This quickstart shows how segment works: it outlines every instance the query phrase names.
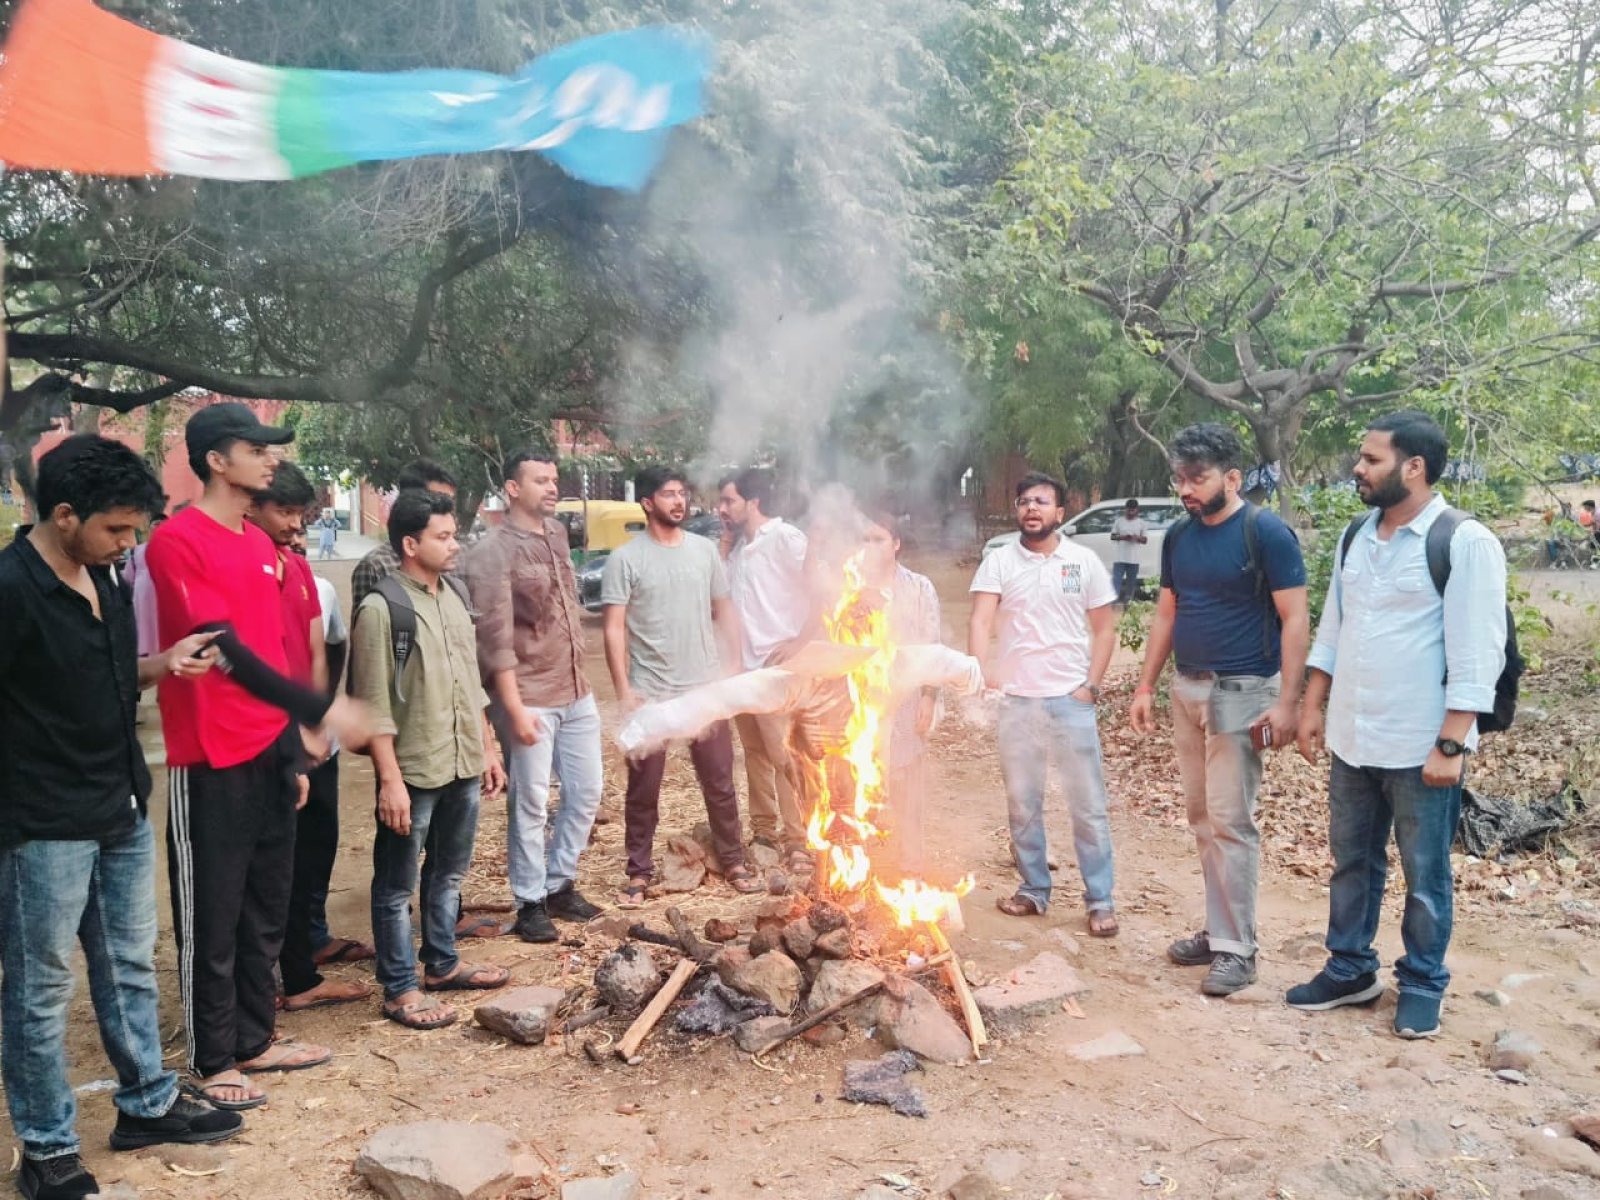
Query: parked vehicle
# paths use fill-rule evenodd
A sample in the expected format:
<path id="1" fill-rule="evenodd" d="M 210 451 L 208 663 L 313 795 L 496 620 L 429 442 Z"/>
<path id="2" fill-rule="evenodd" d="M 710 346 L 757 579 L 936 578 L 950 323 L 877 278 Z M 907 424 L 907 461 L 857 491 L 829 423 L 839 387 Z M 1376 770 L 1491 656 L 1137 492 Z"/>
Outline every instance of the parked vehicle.
<path id="1" fill-rule="evenodd" d="M 605 565 L 611 549 L 593 551 L 576 570 L 576 581 L 579 600 L 587 612 L 595 613 L 601 610 L 601 586 Z M 715 514 L 708 514 L 711 524 L 707 524 L 707 514 L 686 521 L 684 527 L 687 532 L 701 536 L 708 536 L 714 541 L 720 535 L 721 523 Z M 701 529 L 711 529 L 710 535 L 700 533 Z"/>
<path id="2" fill-rule="evenodd" d="M 613 550 L 644 530 L 646 521 L 642 506 L 633 502 L 602 500 L 569 499 L 558 501 L 555 516 L 567 526 L 570 544 L 576 561 L 585 562 L 594 554 Z"/>
<path id="3" fill-rule="evenodd" d="M 1113 521 L 1124 512 L 1127 498 L 1103 500 L 1075 515 L 1058 528 L 1061 534 L 1092 550 L 1110 570 L 1120 548 L 1110 537 Z M 1139 573 L 1142 580 L 1153 582 L 1159 578 L 1161 547 L 1167 528 L 1185 513 L 1182 504 L 1171 496 L 1158 498 L 1139 496 L 1140 515 L 1148 527 L 1148 542 L 1138 548 Z M 1012 531 L 990 539 L 982 549 L 985 557 L 997 549 L 1020 540 L 1020 533 Z"/>

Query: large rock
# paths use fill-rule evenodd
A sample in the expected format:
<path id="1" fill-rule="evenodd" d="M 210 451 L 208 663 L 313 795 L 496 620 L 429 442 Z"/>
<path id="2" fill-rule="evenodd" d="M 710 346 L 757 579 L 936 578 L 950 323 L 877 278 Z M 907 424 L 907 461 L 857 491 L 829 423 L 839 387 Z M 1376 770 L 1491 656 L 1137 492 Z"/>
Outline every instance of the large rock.
<path id="1" fill-rule="evenodd" d="M 707 857 L 701 845 L 695 839 L 681 835 L 671 835 L 657 861 L 660 890 L 667 893 L 684 893 L 696 890 L 704 880 L 707 873 Z"/>
<path id="2" fill-rule="evenodd" d="M 661 986 L 660 972 L 648 948 L 631 941 L 605 957 L 595 972 L 595 985 L 602 999 L 618 1014 L 635 1012 L 644 1006 Z"/>
<path id="3" fill-rule="evenodd" d="M 1600 1154 L 1576 1137 L 1561 1136 L 1559 1131 L 1549 1126 L 1542 1126 L 1522 1132 L 1519 1141 L 1524 1153 L 1556 1169 L 1600 1180 Z"/>
<path id="4" fill-rule="evenodd" d="M 885 973 L 873 964 L 857 960 L 825 961 L 818 971 L 806 1000 L 806 1011 L 815 1013 L 852 995 L 873 984 L 885 982 Z M 852 1022 L 864 1028 L 876 1024 L 881 996 L 875 994 L 852 1006 L 844 1013 Z"/>
<path id="5" fill-rule="evenodd" d="M 1511 1029 L 1504 1029 L 1497 1034 L 1489 1054 L 1488 1064 L 1491 1070 L 1509 1069 L 1526 1072 L 1542 1051 L 1541 1045 L 1527 1034 Z"/>
<path id="6" fill-rule="evenodd" d="M 608 1177 L 595 1177 L 570 1180 L 562 1184 L 561 1200 L 639 1200 L 643 1195 L 640 1177 L 632 1171 L 624 1171 Z"/>
<path id="7" fill-rule="evenodd" d="M 737 1026 L 733 1031 L 735 1043 L 740 1051 L 753 1053 L 775 1034 L 788 1028 L 789 1023 L 784 1017 L 766 1016 L 752 1019 Z"/>
<path id="8" fill-rule="evenodd" d="M 432 1120 L 380 1129 L 360 1151 L 354 1169 L 386 1200 L 493 1200 L 511 1189 L 518 1179 L 514 1160 L 517 1144 L 511 1132 L 491 1124 Z"/>
<path id="9" fill-rule="evenodd" d="M 823 900 L 812 905 L 807 914 L 807 919 L 818 934 L 823 934 L 848 927 L 849 921 L 847 914 L 837 905 L 829 901 Z"/>
<path id="10" fill-rule="evenodd" d="M 796 920 L 788 923 L 785 927 L 782 935 L 784 947 L 791 957 L 798 962 L 809 958 L 812 954 L 817 935 L 808 920 Z"/>
<path id="11" fill-rule="evenodd" d="M 711 961 L 712 968 L 722 982 L 730 986 L 736 986 L 733 982 L 738 972 L 752 961 L 752 956 L 746 946 L 730 944 L 725 946 L 715 954 Z"/>
<path id="12" fill-rule="evenodd" d="M 495 993 L 487 1001 L 474 1007 L 474 1016 L 480 1026 L 524 1044 L 541 1044 L 547 1035 L 557 1009 L 566 996 L 562 990 L 544 986 L 528 986 Z"/>
<path id="13" fill-rule="evenodd" d="M 851 931 L 847 928 L 840 928 L 816 935 L 814 942 L 814 953 L 820 957 L 836 960 L 844 960 L 852 957 L 853 951 Z"/>
<path id="14" fill-rule="evenodd" d="M 1408 1170 L 1429 1162 L 1449 1159 L 1458 1152 L 1455 1136 L 1446 1123 L 1412 1117 L 1404 1117 L 1397 1121 L 1393 1128 L 1383 1136 L 1379 1146 L 1379 1151 L 1384 1160 L 1398 1169 Z"/>
<path id="15" fill-rule="evenodd" d="M 887 979 L 878 1014 L 878 1036 L 888 1048 L 909 1050 L 926 1060 L 950 1064 L 964 1062 L 972 1058 L 972 1045 L 964 1030 L 931 993 L 913 980 L 897 976 Z"/>
<path id="16" fill-rule="evenodd" d="M 1072 966 L 1060 955 L 1047 951 L 983 987 L 976 989 L 974 995 L 987 1026 L 993 1031 L 1006 1033 L 1019 1031 L 1031 1018 L 1059 1011 L 1064 1000 L 1084 994 L 1088 989 Z"/>
<path id="17" fill-rule="evenodd" d="M 886 1105 L 901 1115 L 927 1117 L 925 1100 L 921 1092 L 906 1076 L 921 1069 L 916 1056 L 904 1050 L 887 1052 L 875 1060 L 852 1060 L 845 1063 L 842 1098 L 851 1103 L 870 1103 Z"/>
<path id="18" fill-rule="evenodd" d="M 695 998 L 678 1013 L 674 1026 L 680 1031 L 715 1034 L 725 1033 L 754 1018 L 773 1015 L 773 1009 L 763 1001 L 735 990 L 713 976 L 707 980 Z"/>
<path id="19" fill-rule="evenodd" d="M 1113 1031 L 1092 1040 L 1072 1045 L 1069 1049 L 1070 1056 L 1080 1061 L 1091 1062 L 1114 1058 L 1144 1056 L 1145 1048 L 1129 1035 L 1120 1031 Z"/>
<path id="20" fill-rule="evenodd" d="M 769 1003 L 779 1014 L 790 1013 L 798 1002 L 802 979 L 800 969 L 788 956 L 779 951 L 773 951 L 751 961 L 734 972 L 730 985 L 739 991 Z"/>

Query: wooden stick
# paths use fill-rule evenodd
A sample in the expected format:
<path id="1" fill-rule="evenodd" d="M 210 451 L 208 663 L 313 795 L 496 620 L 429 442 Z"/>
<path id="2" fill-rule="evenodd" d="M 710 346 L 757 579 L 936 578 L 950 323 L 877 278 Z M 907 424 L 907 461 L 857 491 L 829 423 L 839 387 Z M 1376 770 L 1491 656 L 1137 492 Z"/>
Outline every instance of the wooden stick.
<path id="1" fill-rule="evenodd" d="M 608 1005 L 600 1004 L 580 1014 L 568 1017 L 565 1021 L 555 1028 L 555 1032 L 562 1034 L 569 1034 L 594 1024 L 610 1015 L 610 1009 Z"/>
<path id="2" fill-rule="evenodd" d="M 698 963 L 706 963 L 716 952 L 717 948 L 702 941 L 693 931 L 680 909 L 674 906 L 668 908 L 665 914 L 681 945 L 682 950 Z"/>
<path id="3" fill-rule="evenodd" d="M 615 1047 L 616 1056 L 625 1061 L 635 1058 L 642 1043 L 647 1038 L 668 1008 L 699 968 L 700 964 L 689 958 L 684 958 L 678 963 L 670 977 L 632 1024 Z"/>
<path id="4" fill-rule="evenodd" d="M 678 938 L 674 935 L 659 932 L 642 923 L 633 923 L 628 930 L 628 937 L 633 940 L 680 950 L 682 949 Z"/>
<path id="5" fill-rule="evenodd" d="M 936 922 L 929 922 L 928 928 L 935 947 L 939 954 L 951 954 L 943 966 L 946 978 L 958 998 L 967 1027 L 975 1057 L 981 1057 L 983 1048 L 988 1044 L 989 1038 L 979 1009 L 963 973 L 960 962 L 954 955 L 951 947 L 942 929 Z"/>
<path id="6" fill-rule="evenodd" d="M 760 1055 L 826 1021 L 857 1002 L 874 994 L 884 988 L 884 981 L 880 980 L 824 1008 L 783 1030 L 777 1032 L 752 1051 L 753 1055 Z"/>

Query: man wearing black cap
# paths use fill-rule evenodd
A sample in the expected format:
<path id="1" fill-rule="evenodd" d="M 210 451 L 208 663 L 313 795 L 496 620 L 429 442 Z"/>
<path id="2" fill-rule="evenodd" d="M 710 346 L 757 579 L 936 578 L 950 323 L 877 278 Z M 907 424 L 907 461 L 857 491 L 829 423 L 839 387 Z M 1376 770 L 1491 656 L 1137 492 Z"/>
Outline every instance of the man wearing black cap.
<path id="1" fill-rule="evenodd" d="M 305 799 L 302 753 L 297 725 L 326 726 L 346 745 L 359 745 L 369 732 L 357 706 L 293 682 L 287 674 L 277 552 L 270 538 L 244 518 L 254 496 L 272 482 L 277 462 L 272 447 L 292 441 L 293 431 L 264 425 L 243 404 L 219 403 L 197 411 L 185 427 L 189 464 L 205 486 L 201 500 L 165 521 L 150 540 L 147 562 L 158 600 L 160 644 L 165 647 L 194 632 L 215 632 L 219 669 L 197 678 L 165 676 L 159 692 L 169 769 L 168 837 L 169 871 L 190 1068 L 197 1078 L 195 1089 L 218 1108 L 249 1109 L 264 1103 L 266 1096 L 245 1077 L 249 1072 L 299 1069 L 324 1063 L 332 1056 L 326 1047 L 274 1040 L 276 988 L 272 970 L 282 947 L 292 877 L 296 808 Z"/>

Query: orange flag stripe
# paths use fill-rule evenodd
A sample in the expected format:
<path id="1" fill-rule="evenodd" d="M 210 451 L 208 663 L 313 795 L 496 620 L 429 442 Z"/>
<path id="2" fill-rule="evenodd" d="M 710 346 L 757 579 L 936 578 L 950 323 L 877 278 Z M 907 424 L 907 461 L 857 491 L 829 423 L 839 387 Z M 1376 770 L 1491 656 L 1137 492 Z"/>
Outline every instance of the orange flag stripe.
<path id="1" fill-rule="evenodd" d="M 158 35 L 101 10 L 88 0 L 25 0 L 13 22 L 0 71 L 0 160 L 8 168 L 37 168 L 112 175 L 156 174 L 147 110 L 147 82 L 164 40 Z"/>

